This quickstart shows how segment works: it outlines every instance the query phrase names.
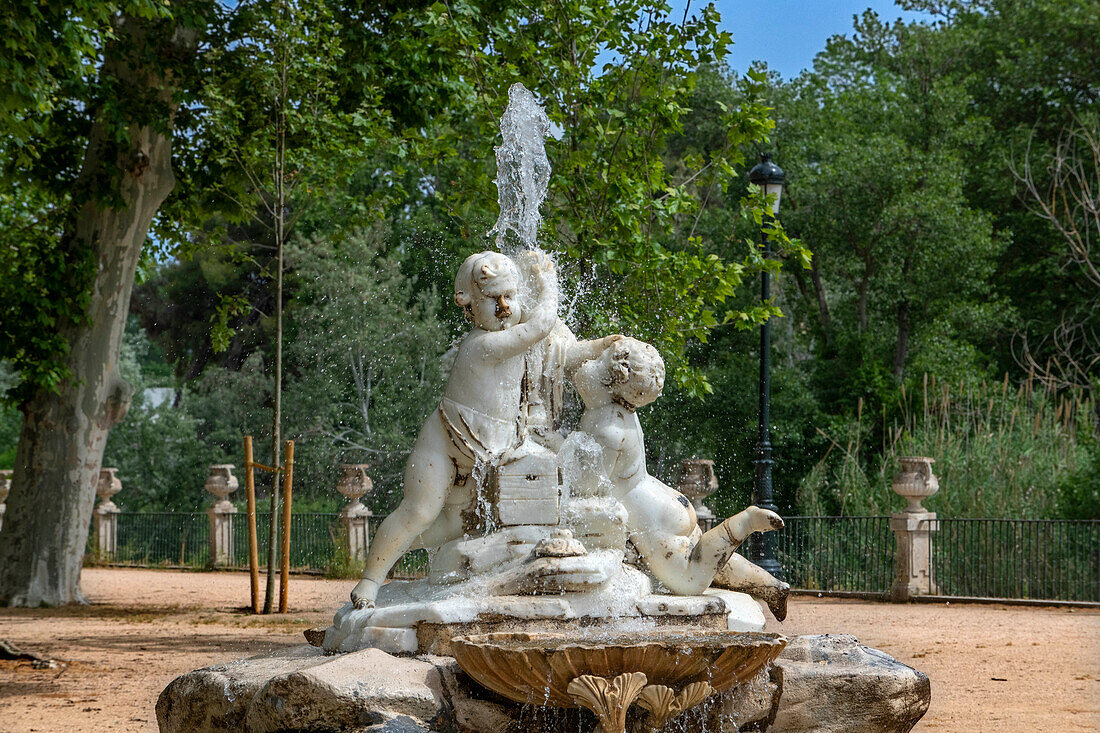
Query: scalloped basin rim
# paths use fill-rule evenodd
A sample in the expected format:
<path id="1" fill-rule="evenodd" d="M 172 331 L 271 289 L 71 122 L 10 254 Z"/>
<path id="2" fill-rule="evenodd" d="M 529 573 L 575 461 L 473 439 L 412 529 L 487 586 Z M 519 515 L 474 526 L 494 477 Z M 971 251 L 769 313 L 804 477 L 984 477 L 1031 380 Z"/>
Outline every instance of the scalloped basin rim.
<path id="1" fill-rule="evenodd" d="M 725 648 L 733 646 L 760 646 L 769 642 L 780 643 L 785 646 L 788 640 L 784 635 L 772 633 L 714 630 L 701 631 L 672 629 L 654 629 L 643 631 L 606 632 L 582 630 L 578 632 L 497 632 L 455 637 L 454 641 L 469 645 L 506 651 L 523 649 L 542 650 L 559 650 L 569 648 L 593 649 L 611 647 L 637 647 L 653 645 L 689 648 Z"/>
<path id="2" fill-rule="evenodd" d="M 627 672 L 643 672 L 650 684 L 661 684 L 678 689 L 695 681 L 706 681 L 718 692 L 723 692 L 746 680 L 777 657 L 787 644 L 786 636 L 757 632 L 711 631 L 687 629 L 650 629 L 632 632 L 582 629 L 575 632 L 501 632 L 455 637 L 452 641 L 452 653 L 463 671 L 483 686 L 516 702 L 574 708 L 577 704 L 568 690 L 569 683 L 580 676 L 589 674 L 609 678 Z"/>

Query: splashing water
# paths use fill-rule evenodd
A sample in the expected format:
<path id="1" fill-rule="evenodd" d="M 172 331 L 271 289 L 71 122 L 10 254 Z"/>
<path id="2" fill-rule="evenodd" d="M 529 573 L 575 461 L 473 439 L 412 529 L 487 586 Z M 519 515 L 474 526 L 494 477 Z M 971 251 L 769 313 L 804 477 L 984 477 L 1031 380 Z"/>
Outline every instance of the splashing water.
<path id="1" fill-rule="evenodd" d="M 504 252 L 514 249 L 535 249 L 541 217 L 539 209 L 546 196 L 551 169 L 545 150 L 544 140 L 550 133 L 550 120 L 532 93 L 517 82 L 509 88 L 509 103 L 501 119 L 502 144 L 496 148 L 498 200 L 500 211 L 497 222 L 488 234 L 494 236 L 497 249 Z"/>

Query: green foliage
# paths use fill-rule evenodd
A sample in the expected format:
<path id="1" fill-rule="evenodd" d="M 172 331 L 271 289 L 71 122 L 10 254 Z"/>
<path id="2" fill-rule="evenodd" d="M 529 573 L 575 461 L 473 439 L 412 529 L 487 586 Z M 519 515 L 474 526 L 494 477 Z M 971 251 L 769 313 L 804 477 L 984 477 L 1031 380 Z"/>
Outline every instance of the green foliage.
<path id="1" fill-rule="evenodd" d="M 70 375 L 62 359 L 70 347 L 61 332 L 63 325 L 84 321 L 89 288 L 94 272 L 94 259 L 90 251 L 72 252 L 61 244 L 61 216 L 46 194 L 35 187 L 14 186 L 8 190 L 0 178 L 0 269 L 0 358 L 7 360 L 19 377 L 6 388 L 3 396 L 16 405 L 37 389 L 53 390 Z"/>
<path id="2" fill-rule="evenodd" d="M 814 68 L 781 91 L 779 138 L 793 181 L 784 216 L 792 230 L 813 244 L 816 257 L 811 278 L 797 278 L 818 342 L 818 379 L 848 384 L 839 406 L 851 409 L 858 397 L 888 401 L 908 370 L 930 371 L 954 380 L 984 367 L 982 348 L 1007 323 L 1012 313 L 990 287 L 992 275 L 1007 239 L 993 230 L 989 213 L 968 204 L 962 170 L 968 147 L 987 133 L 985 122 L 974 114 L 964 89 L 937 72 L 938 55 L 928 49 L 935 29 L 883 25 L 870 12 L 857 23 L 855 39 L 832 39 Z"/>
<path id="3" fill-rule="evenodd" d="M 0 469 L 10 469 L 14 467 L 15 454 L 23 417 L 19 411 L 10 406 L 0 403 Z M 17 380 L 6 363 L 0 361 L 0 393 Z"/>
<path id="4" fill-rule="evenodd" d="M 828 436 L 832 448 L 802 482 L 798 498 L 801 511 L 811 514 L 882 514 L 901 509 L 903 501 L 889 491 L 890 479 L 898 467 L 898 456 L 919 455 L 935 457 L 934 470 L 940 480 L 940 491 L 923 505 L 945 517 L 1096 518 L 1095 484 L 1087 484 L 1099 448 L 1092 422 L 1093 404 L 1081 394 L 1060 395 L 1057 391 L 1030 381 L 1011 389 L 1007 377 L 1001 383 L 972 379 L 953 384 L 927 377 L 919 389 L 902 392 L 893 417 L 884 417 L 885 425 L 859 411 L 854 422 L 840 422 Z M 869 436 L 875 433 L 882 435 L 882 445 L 868 446 Z"/>
<path id="5" fill-rule="evenodd" d="M 119 205 L 117 189 L 132 156 L 130 136 L 142 128 L 171 129 L 173 94 L 189 75 L 186 47 L 220 6 L 208 0 L 168 2 L 133 0 L 129 2 L 8 3 L 0 13 L 6 39 L 0 58 L 0 212 L 0 358 L 9 360 L 20 377 L 4 397 L 19 404 L 39 390 L 57 390 L 64 379 L 74 378 L 64 360 L 69 348 L 67 329 L 79 328 L 84 321 L 100 241 L 79 236 L 76 225 L 86 204 L 108 208 Z M 140 91 L 122 83 L 123 69 L 138 69 L 153 83 Z M 92 141 L 93 125 L 99 131 Z"/>
<path id="6" fill-rule="evenodd" d="M 747 278 L 765 268 L 778 268 L 780 260 L 764 261 L 757 245 L 763 201 L 758 195 L 741 200 L 744 236 L 732 236 L 733 227 L 706 237 L 697 227 L 707 207 L 731 205 L 726 192 L 744 162 L 744 146 L 765 139 L 772 125 L 763 96 L 763 78 L 754 74 L 745 79 L 736 106 L 708 104 L 708 111 L 723 134 L 680 138 L 677 155 L 669 155 L 669 142 L 681 135 L 692 118 L 696 69 L 723 57 L 732 39 L 718 28 L 718 11 L 710 4 L 691 17 L 672 18 L 668 4 L 655 0 L 590 4 L 574 0 L 558 0 L 487 26 L 480 25 L 475 7 L 462 4 L 440 7 L 434 25 L 455 28 L 456 48 L 479 71 L 467 80 L 477 101 L 468 119 L 443 132 L 454 145 L 454 154 L 441 159 L 438 192 L 452 214 L 466 222 L 484 211 L 493 173 L 491 158 L 484 153 L 485 132 L 494 128 L 511 82 L 524 82 L 542 102 L 551 121 L 561 129 L 561 140 L 547 142 L 553 172 L 544 213 L 543 247 L 561 252 L 573 291 L 589 288 L 594 277 L 601 283 L 599 298 L 583 293 L 576 298 L 578 328 L 600 333 L 619 330 L 650 340 L 664 353 L 674 382 L 693 395 L 708 393 L 706 377 L 683 359 L 688 343 L 705 339 L 718 326 L 751 327 L 777 312 L 770 304 L 730 302 Z M 777 226 L 771 230 L 777 251 L 803 265 L 809 253 Z M 480 169 L 464 160 L 483 160 Z M 465 152 L 461 167 L 454 160 Z"/>
<path id="7" fill-rule="evenodd" d="M 208 149 L 206 162 L 231 175 L 210 182 L 208 194 L 225 200 L 225 211 L 232 211 L 235 218 L 252 217 L 268 240 L 283 241 L 315 200 L 337 186 L 362 157 L 363 141 L 382 137 L 389 116 L 383 108 L 367 100 L 357 108 L 347 109 L 337 93 L 344 56 L 339 25 L 325 4 L 290 0 L 257 0 L 242 4 L 231 17 L 216 44 L 206 56 L 209 69 L 199 100 L 205 111 L 200 128 Z"/>
<path id="8" fill-rule="evenodd" d="M 174 407 L 170 399 L 155 406 L 145 389 L 151 384 L 143 364 L 164 364 L 142 329 L 131 319 L 125 336 L 120 358 L 120 369 L 124 378 L 135 387 L 135 399 L 124 420 L 111 431 L 105 448 L 103 465 L 117 467 L 125 489 L 116 497 L 116 503 L 128 511 L 157 510 L 198 511 L 210 502 L 203 495 L 202 486 L 209 465 L 213 463 L 233 462 L 226 453 L 211 449 L 210 442 L 199 440 L 199 421 L 185 409 Z M 156 368 L 148 370 L 156 375 Z"/>
<path id="9" fill-rule="evenodd" d="M 291 314 L 287 353 L 289 377 L 286 395 L 287 432 L 301 452 L 302 480 L 328 496 L 335 485 L 337 463 L 370 463 L 378 509 L 392 508 L 406 457 L 425 418 L 435 406 L 443 379 L 441 357 L 449 338 L 438 317 L 440 295 L 401 272 L 402 257 L 387 241 L 385 228 L 377 227 L 337 238 L 304 240 L 293 245 L 287 257 L 299 283 L 299 295 Z"/>

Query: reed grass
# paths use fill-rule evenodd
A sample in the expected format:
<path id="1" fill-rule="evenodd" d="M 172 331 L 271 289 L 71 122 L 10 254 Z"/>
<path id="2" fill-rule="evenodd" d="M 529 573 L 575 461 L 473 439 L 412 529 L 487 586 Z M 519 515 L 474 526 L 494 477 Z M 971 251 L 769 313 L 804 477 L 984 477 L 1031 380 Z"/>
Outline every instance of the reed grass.
<path id="1" fill-rule="evenodd" d="M 1057 391 L 1032 377 L 1013 385 L 1007 375 L 999 382 L 974 379 L 951 384 L 926 374 L 917 386 L 903 389 L 894 409 L 869 417 L 861 400 L 855 417 L 830 430 L 818 429 L 831 443 L 827 453 L 801 481 L 797 497 L 800 511 L 805 514 L 868 515 L 900 510 L 905 502 L 888 489 L 900 456 L 921 455 L 935 458 L 934 470 L 940 481 L 940 491 L 923 505 L 945 517 L 1094 518 L 1066 515 L 1070 511 L 1064 495 L 1077 476 L 1084 476 L 1094 464 L 1098 447 L 1095 405 L 1083 391 Z"/>

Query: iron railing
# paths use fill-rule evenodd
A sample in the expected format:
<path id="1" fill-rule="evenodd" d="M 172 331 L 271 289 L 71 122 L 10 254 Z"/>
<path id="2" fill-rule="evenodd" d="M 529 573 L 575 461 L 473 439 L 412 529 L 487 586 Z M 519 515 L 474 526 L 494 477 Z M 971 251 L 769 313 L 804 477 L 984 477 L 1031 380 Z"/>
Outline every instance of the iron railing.
<path id="1" fill-rule="evenodd" d="M 1038 600 L 1100 603 L 1100 520 L 937 519 L 929 525 L 928 566 L 932 571 L 933 583 L 920 591 L 931 596 Z M 793 516 L 785 518 L 785 528 L 776 533 L 776 554 L 794 589 L 827 593 L 888 594 L 894 577 L 896 545 L 887 516 Z M 209 517 L 204 513 L 121 513 L 117 517 L 117 551 L 109 558 L 89 554 L 95 561 L 134 565 L 202 567 L 209 565 Z M 362 569 L 348 559 L 338 513 L 300 513 L 292 515 L 291 567 L 297 571 L 325 572 L 352 576 Z M 391 578 L 418 578 L 428 574 L 428 552 L 419 549 L 408 553 L 391 570 Z M 247 567 L 247 524 L 243 512 L 234 516 L 232 568 Z M 257 512 L 260 565 L 266 565 L 269 513 Z M 385 516 L 369 518 L 369 536 L 373 538 Z M 704 531 L 716 525 L 718 520 L 700 520 Z M 738 550 L 747 555 L 748 542 Z"/>
<path id="2" fill-rule="evenodd" d="M 844 516 L 793 516 L 784 518 L 785 528 L 776 533 L 776 556 L 786 575 L 787 582 L 797 589 L 834 592 L 839 591 L 873 594 L 889 592 L 894 572 L 894 541 L 887 516 L 848 517 Z"/>
<path id="3" fill-rule="evenodd" d="M 146 565 L 173 565 L 193 567 L 203 567 L 209 562 L 209 521 L 207 515 L 200 513 L 178 513 L 170 512 L 138 513 L 122 512 L 117 515 L 117 549 L 112 557 L 101 559 L 123 564 Z"/>
<path id="4" fill-rule="evenodd" d="M 870 594 L 884 594 L 889 592 L 894 570 L 894 541 L 889 526 L 889 516 L 848 517 L 844 516 L 784 516 L 785 528 L 776 533 L 776 556 L 790 585 L 797 590 Z M 707 531 L 719 523 L 721 519 L 700 519 L 701 530 Z M 750 542 L 745 542 L 737 549 L 738 553 L 748 557 Z"/>
<path id="5" fill-rule="evenodd" d="M 290 567 L 297 571 L 326 571 L 338 559 L 338 515 L 334 513 L 291 513 L 291 524 Z M 248 525 L 246 515 L 242 512 L 233 517 L 233 544 L 234 550 L 231 567 L 248 567 Z M 269 544 L 270 512 L 257 512 L 256 518 L 259 562 L 262 567 L 266 565 Z M 278 516 L 277 520 L 281 529 L 282 516 Z"/>
<path id="6" fill-rule="evenodd" d="M 932 522 L 929 546 L 929 565 L 933 571 L 933 587 L 922 590 L 933 595 L 960 597 L 1100 602 L 1100 520 L 938 519 Z"/>

